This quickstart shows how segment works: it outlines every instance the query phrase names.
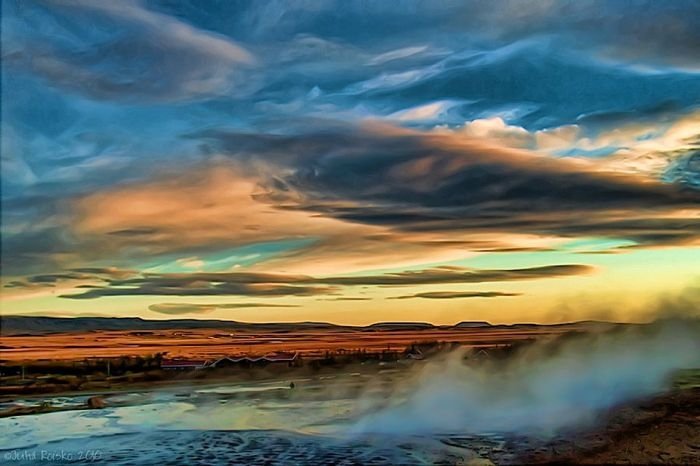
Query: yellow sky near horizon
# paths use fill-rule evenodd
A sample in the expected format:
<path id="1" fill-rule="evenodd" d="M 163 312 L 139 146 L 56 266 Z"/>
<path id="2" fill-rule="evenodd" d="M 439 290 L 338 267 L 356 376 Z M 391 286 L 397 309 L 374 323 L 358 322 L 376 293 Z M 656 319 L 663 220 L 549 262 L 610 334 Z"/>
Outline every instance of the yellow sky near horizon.
<path id="1" fill-rule="evenodd" d="M 462 265 L 486 268 L 496 261 L 504 267 L 523 267 L 533 263 L 562 263 L 566 260 L 594 265 L 595 270 L 590 274 L 507 282 L 408 286 L 354 286 L 344 288 L 340 296 L 250 298 L 213 296 L 121 296 L 84 300 L 60 298 L 54 294 L 3 301 L 1 308 L 3 314 L 74 316 L 94 315 L 140 317 L 149 319 L 188 318 L 234 320 L 248 322 L 271 322 L 322 321 L 352 325 L 365 325 L 381 321 L 416 321 L 447 325 L 470 320 L 484 320 L 494 323 L 510 323 L 523 322 L 554 323 L 588 319 L 633 322 L 649 321 L 667 312 L 696 315 L 699 309 L 693 306 L 700 296 L 700 248 L 659 248 L 615 254 L 582 254 L 557 252 L 488 254 L 458 262 Z M 282 308 L 268 307 L 210 310 L 205 313 L 165 314 L 149 310 L 149 306 L 165 303 L 209 305 L 224 304 L 243 304 L 253 302 L 262 304 L 299 306 Z M 439 299 L 418 298 L 408 299 L 391 299 L 399 296 L 447 290 L 454 292 L 493 291 L 520 294 L 516 296 Z M 367 298 L 362 300 L 334 300 L 342 298 Z"/>

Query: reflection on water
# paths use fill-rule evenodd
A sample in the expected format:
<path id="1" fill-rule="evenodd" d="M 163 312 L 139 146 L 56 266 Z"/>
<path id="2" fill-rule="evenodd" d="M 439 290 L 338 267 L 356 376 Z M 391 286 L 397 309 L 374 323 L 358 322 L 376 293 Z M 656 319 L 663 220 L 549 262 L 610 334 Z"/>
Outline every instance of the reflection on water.
<path id="1" fill-rule="evenodd" d="M 347 427 L 358 413 L 356 388 L 362 386 L 365 397 L 383 397 L 383 391 L 365 387 L 368 381 L 354 373 L 346 377 L 347 383 L 335 385 L 331 391 L 320 378 L 295 380 L 296 389 L 291 389 L 288 383 L 274 382 L 188 387 L 158 391 L 114 394 L 105 397 L 109 407 L 99 410 L 78 409 L 83 407 L 88 396 L 58 397 L 22 401 L 30 405 L 43 401 L 73 409 L 45 414 L 19 416 L 0 419 L 0 453 L 15 464 L 34 464 L 42 451 L 74 452 L 70 459 L 52 458 L 52 464 L 80 464 L 79 453 L 98 451 L 107 464 L 231 464 L 321 464 L 432 464 L 446 459 L 450 465 L 475 455 L 475 444 L 493 445 L 494 439 L 471 439 L 462 445 L 443 437 L 347 435 Z"/>
<path id="2" fill-rule="evenodd" d="M 12 405 L 32 406 L 41 403 L 49 403 L 53 406 L 67 408 L 66 411 L 11 417 L 0 419 L 0 429 L 4 434 L 0 440 L 0 449 L 20 448 L 99 434 L 122 434 L 160 430 L 219 430 L 280 429 L 307 434 L 332 433 L 352 412 L 352 398 L 328 397 L 323 392 L 323 398 L 298 398 L 287 382 L 269 382 L 198 387 L 183 387 L 158 391 L 114 394 L 106 396 L 108 407 L 101 410 L 83 410 L 88 396 L 51 397 L 13 401 Z M 297 386 L 303 383 L 309 394 L 320 387 L 307 379 L 295 380 Z"/>

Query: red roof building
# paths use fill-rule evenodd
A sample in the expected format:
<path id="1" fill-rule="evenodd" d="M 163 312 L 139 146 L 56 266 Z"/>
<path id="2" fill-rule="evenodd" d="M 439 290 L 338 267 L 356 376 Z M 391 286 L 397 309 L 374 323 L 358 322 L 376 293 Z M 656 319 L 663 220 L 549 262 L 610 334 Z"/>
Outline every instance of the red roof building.
<path id="1" fill-rule="evenodd" d="M 278 362 L 292 363 L 298 359 L 298 353 L 284 352 L 277 352 L 273 353 L 269 353 L 263 356 L 254 356 L 250 355 L 242 356 L 229 356 L 223 357 L 212 362 L 208 367 L 214 367 L 240 363 L 248 364 L 255 363 L 280 363 Z"/>
<path id="2" fill-rule="evenodd" d="M 209 366 L 209 361 L 205 360 L 196 360 L 181 358 L 175 358 L 173 359 L 163 359 L 161 363 L 161 369 L 176 370 L 194 370 L 201 369 L 205 368 Z"/>

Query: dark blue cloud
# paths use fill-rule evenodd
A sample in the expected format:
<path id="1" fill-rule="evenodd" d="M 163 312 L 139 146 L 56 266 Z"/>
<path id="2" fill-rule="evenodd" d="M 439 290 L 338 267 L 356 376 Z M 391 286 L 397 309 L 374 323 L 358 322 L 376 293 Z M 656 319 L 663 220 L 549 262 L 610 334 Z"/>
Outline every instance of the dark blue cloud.
<path id="1" fill-rule="evenodd" d="M 221 152 L 246 163 L 260 150 L 288 172 L 270 180 L 276 194 L 296 188 L 309 197 L 369 200 L 383 205 L 331 214 L 344 220 L 417 226 L 426 220 L 426 210 L 463 203 L 463 185 L 477 198 L 504 177 L 512 177 L 514 184 L 505 194 L 509 208 L 545 210 L 557 199 L 579 211 L 603 204 L 631 206 L 668 200 L 646 190 L 624 189 L 596 179 L 543 176 L 536 172 L 497 164 L 461 171 L 422 196 L 389 176 L 397 164 L 426 156 L 412 141 L 376 138 L 354 130 L 356 121 L 370 116 L 420 130 L 494 116 L 532 131 L 576 123 L 587 136 L 629 121 L 671 120 L 700 106 L 700 29 L 696 27 L 700 2 L 680 0 L 674 2 L 581 0 L 577 2 L 521 1 L 320 1 L 132 1 L 109 2 L 81 0 L 24 2 L 13 0 L 3 2 L 2 113 L 2 193 L 4 245 L 11 244 L 17 261 L 72 251 L 70 235 L 55 228 L 64 223 L 69 199 L 115 185 L 144 180 L 165 169 L 175 172 L 217 158 Z M 688 154 L 667 170 L 665 180 L 692 187 L 697 186 L 696 158 Z M 619 227 L 592 221 L 582 232 L 619 232 Z M 641 238 L 658 237 L 654 224 L 640 226 Z M 517 231 L 527 222 L 517 218 L 501 223 Z M 356 146 L 360 154 L 351 159 L 342 150 Z M 565 224 L 536 231 L 563 232 Z M 396 209 L 395 201 L 412 203 Z"/>
<path id="2" fill-rule="evenodd" d="M 296 34 L 307 34 L 357 44 L 366 49 L 398 47 L 410 41 L 426 41 L 443 46 L 468 45 L 480 40 L 489 40 L 503 44 L 538 35 L 550 35 L 571 47 L 623 60 L 662 65 L 688 66 L 697 69 L 697 56 L 700 34 L 695 26 L 695 18 L 700 15 L 700 6 L 693 0 L 679 0 L 672 2 L 660 2 L 653 0 L 637 0 L 621 2 L 613 0 L 588 0 L 555 2 L 539 0 L 500 0 L 488 2 L 477 0 L 449 0 L 431 1 L 419 0 L 348 2 L 343 0 L 267 1 L 246 0 L 208 2 L 206 6 L 195 0 L 173 2 L 165 0 L 152 2 L 153 7 L 163 12 L 187 19 L 198 27 L 212 30 L 244 42 L 263 43 L 288 40 Z"/>
<path id="3" fill-rule="evenodd" d="M 470 269 L 446 266 L 428 269 L 364 276 L 346 276 L 317 278 L 309 276 L 263 273 L 232 272 L 224 273 L 146 274 L 124 279 L 100 277 L 101 285 L 84 285 L 80 287 L 88 290 L 75 294 L 61 295 L 60 297 L 74 299 L 92 299 L 108 296 L 158 296 L 196 295 L 201 296 L 232 295 L 251 296 L 302 296 L 338 294 L 340 287 L 365 286 L 389 286 L 393 287 L 444 284 L 520 281 L 588 274 L 594 271 L 593 267 L 577 264 L 560 264 L 518 269 Z M 31 276 L 22 281 L 11 283 L 10 287 L 27 287 L 37 283 L 46 283 L 50 285 L 59 280 L 73 280 L 84 278 L 73 272 L 40 276 Z"/>
<path id="4" fill-rule="evenodd" d="M 381 74 L 366 81 L 352 85 L 349 90 L 354 96 L 391 110 L 396 110 L 438 100 L 454 100 L 466 102 L 461 108 L 462 121 L 504 113 L 509 122 L 532 130 L 579 122 L 587 116 L 599 112 L 635 113 L 640 116 L 662 103 L 674 102 L 680 108 L 696 106 L 700 100 L 700 80 L 697 74 L 673 71 L 648 73 L 624 67 L 600 63 L 573 54 L 550 41 L 542 39 L 513 44 L 500 49 L 477 51 L 470 50 L 452 54 L 425 68 L 410 69 L 390 74 Z"/>
<path id="5" fill-rule="evenodd" d="M 700 190 L 700 151 L 694 150 L 680 157 L 671 164 L 664 173 L 664 177 L 667 181 L 684 185 Z"/>
<path id="6" fill-rule="evenodd" d="M 681 107 L 698 104 L 700 85 L 696 72 L 698 34 L 689 19 L 697 8 L 696 2 L 678 2 L 666 7 L 658 2 L 621 3 L 617 2 L 487 2 L 366 2 L 360 3 L 327 1 L 285 2 L 156 2 L 143 5 L 129 1 L 113 5 L 79 0 L 68 2 L 45 1 L 40 8 L 24 4 L 9 9 L 5 60 L 9 69 L 39 76 L 47 84 L 92 98 L 133 105 L 205 99 L 229 108 L 220 118 L 245 111 L 245 119 L 265 118 L 270 112 L 320 114 L 331 112 L 386 115 L 416 105 L 450 98 L 461 104 L 449 124 L 497 113 L 510 115 L 509 122 L 530 128 L 560 125 L 599 112 L 640 112 L 670 101 Z M 675 68 L 665 61 L 685 50 L 687 67 Z M 626 54 L 610 52 L 626 47 Z"/>
<path id="7" fill-rule="evenodd" d="M 605 172 L 591 171 L 567 160 L 543 159 L 473 141 L 460 145 L 445 137 L 421 133 L 389 134 L 352 127 L 335 127 L 295 136 L 209 132 L 202 134 L 219 151 L 240 162 L 269 165 L 268 201 L 311 211 L 353 222 L 382 225 L 405 231 L 455 232 L 460 231 L 495 233 L 513 232 L 568 236 L 602 236 L 630 239 L 646 245 L 684 243 L 698 236 L 700 223 L 690 215 L 684 218 L 661 218 L 658 213 L 680 209 L 691 209 L 700 202 L 700 193 L 685 189 L 686 183 L 668 184 Z M 685 175 L 695 167 L 692 160 L 683 165 Z"/>
<path id="8" fill-rule="evenodd" d="M 195 28 L 171 16 L 157 13 L 132 0 L 117 2 L 99 2 L 88 0 L 55 1 L 46 0 L 38 4 L 19 2 L 8 2 L 8 12 L 11 18 L 3 32 L 6 37 L 3 53 L 6 65 L 42 77 L 53 85 L 84 94 L 96 99 L 114 99 L 130 102 L 149 101 L 158 102 L 179 101 L 226 93 L 230 94 L 247 93 L 254 86 L 240 74 L 255 63 L 254 57 L 247 51 L 227 38 Z"/>

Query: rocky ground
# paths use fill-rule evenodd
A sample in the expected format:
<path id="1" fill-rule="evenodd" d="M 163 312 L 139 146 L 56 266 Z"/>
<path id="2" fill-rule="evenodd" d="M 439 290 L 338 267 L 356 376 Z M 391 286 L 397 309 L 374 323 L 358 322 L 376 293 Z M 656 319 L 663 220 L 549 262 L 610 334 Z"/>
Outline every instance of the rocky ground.
<path id="1" fill-rule="evenodd" d="M 612 410 L 601 422 L 598 428 L 566 433 L 549 440 L 499 435 L 457 435 L 430 437 L 413 436 L 405 437 L 380 436 L 342 439 L 272 430 L 182 430 L 157 430 L 134 433 L 85 437 L 33 445 L 20 449 L 0 449 L 0 459 L 7 460 L 6 464 L 27 465 L 49 460 L 54 464 L 167 465 L 187 464 L 316 465 L 332 464 L 357 465 L 394 465 L 583 464 L 700 464 L 700 387 L 681 389 L 645 402 L 632 404 Z"/>
<path id="2" fill-rule="evenodd" d="M 682 390 L 650 400 L 640 405 L 624 407 L 611 412 L 605 427 L 587 432 L 580 432 L 565 438 L 560 438 L 546 444 L 524 451 L 517 459 L 523 462 L 541 464 L 558 464 L 562 463 L 585 464 L 700 464 L 700 388 L 695 387 Z"/>

